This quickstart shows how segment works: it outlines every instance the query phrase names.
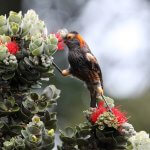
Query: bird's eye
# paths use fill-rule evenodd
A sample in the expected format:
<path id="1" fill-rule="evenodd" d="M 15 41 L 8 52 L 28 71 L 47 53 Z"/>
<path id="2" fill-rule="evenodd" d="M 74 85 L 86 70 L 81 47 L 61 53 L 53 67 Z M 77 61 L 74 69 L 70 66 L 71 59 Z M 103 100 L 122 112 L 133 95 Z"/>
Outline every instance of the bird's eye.
<path id="1" fill-rule="evenodd" d="M 72 39 L 72 36 L 70 36 L 66 37 L 70 40 Z"/>

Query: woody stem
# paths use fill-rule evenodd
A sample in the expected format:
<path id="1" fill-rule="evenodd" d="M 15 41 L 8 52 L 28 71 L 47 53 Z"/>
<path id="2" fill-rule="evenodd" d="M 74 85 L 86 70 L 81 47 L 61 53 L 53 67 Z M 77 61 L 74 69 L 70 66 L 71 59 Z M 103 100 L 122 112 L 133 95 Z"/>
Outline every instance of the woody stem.
<path id="1" fill-rule="evenodd" d="M 53 66 L 62 74 L 62 70 L 53 62 L 52 61 Z"/>

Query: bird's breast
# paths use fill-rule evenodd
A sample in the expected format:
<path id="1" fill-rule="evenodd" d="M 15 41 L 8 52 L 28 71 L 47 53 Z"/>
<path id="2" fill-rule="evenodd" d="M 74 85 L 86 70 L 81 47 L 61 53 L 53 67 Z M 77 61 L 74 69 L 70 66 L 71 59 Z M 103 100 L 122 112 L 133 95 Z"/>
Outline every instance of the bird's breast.
<path id="1" fill-rule="evenodd" d="M 75 70 L 81 69 L 81 68 L 85 67 L 85 57 L 82 53 L 77 51 L 75 53 L 74 51 L 72 52 L 73 51 L 69 52 L 68 59 L 69 62 L 72 69 L 73 68 Z"/>
<path id="2" fill-rule="evenodd" d="M 74 52 L 69 52 L 68 58 L 69 64 L 70 62 L 71 71 L 72 75 L 80 79 L 80 80 L 84 80 L 83 81 L 92 83 L 95 82 L 99 82 L 99 75 L 94 70 L 90 70 L 92 69 L 90 68 L 86 58 L 85 57 L 84 53 L 82 53 L 78 51 Z"/>

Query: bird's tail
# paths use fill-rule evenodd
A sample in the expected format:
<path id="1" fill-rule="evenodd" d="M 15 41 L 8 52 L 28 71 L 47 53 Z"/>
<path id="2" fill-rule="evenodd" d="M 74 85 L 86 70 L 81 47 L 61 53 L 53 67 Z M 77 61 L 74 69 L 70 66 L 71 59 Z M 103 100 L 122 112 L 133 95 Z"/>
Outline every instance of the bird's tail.
<path id="1" fill-rule="evenodd" d="M 96 105 L 97 97 L 96 99 L 97 95 L 96 97 L 97 93 L 95 92 L 90 92 L 91 98 L 90 107 L 95 108 L 96 106 Z"/>
<path id="2" fill-rule="evenodd" d="M 104 89 L 102 87 L 102 89 L 97 86 L 98 85 L 94 86 L 92 84 L 92 86 L 87 84 L 87 86 L 90 92 L 91 100 L 90 107 L 95 108 L 97 105 L 97 99 L 100 95 L 101 97 L 105 103 L 107 108 L 110 112 L 112 112 L 110 107 L 103 94 L 104 93 L 100 91 Z"/>
<path id="3" fill-rule="evenodd" d="M 92 86 L 87 85 L 88 89 L 90 93 L 91 98 L 90 107 L 95 108 L 96 107 L 97 99 L 97 93 L 96 89 Z"/>

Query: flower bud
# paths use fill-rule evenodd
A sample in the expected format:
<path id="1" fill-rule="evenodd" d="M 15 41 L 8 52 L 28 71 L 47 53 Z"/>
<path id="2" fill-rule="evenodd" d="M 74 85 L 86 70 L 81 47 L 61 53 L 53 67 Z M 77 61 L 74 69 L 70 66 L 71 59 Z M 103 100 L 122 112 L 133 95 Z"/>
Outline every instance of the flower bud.
<path id="1" fill-rule="evenodd" d="M 40 117 L 39 117 L 35 115 L 32 119 L 32 123 L 33 122 L 36 124 L 40 122 Z"/>
<path id="2" fill-rule="evenodd" d="M 14 22 L 12 22 L 11 24 L 10 22 L 9 31 L 10 31 L 12 35 L 16 35 L 19 31 L 20 27 L 18 26 L 20 25 Z"/>
<path id="3" fill-rule="evenodd" d="M 50 136 L 54 136 L 54 129 L 50 129 L 48 132 L 49 137 Z"/>
<path id="4" fill-rule="evenodd" d="M 31 138 L 32 142 L 37 142 L 38 140 L 38 138 L 34 135 L 32 135 Z"/>

